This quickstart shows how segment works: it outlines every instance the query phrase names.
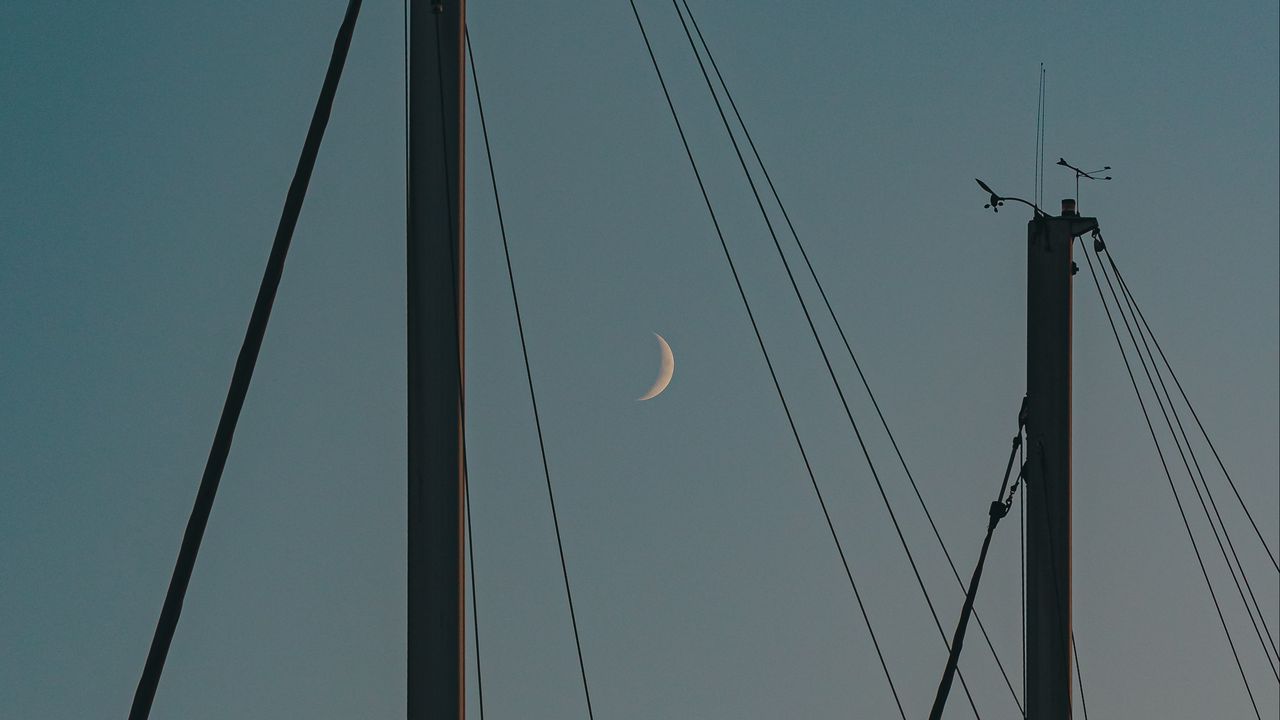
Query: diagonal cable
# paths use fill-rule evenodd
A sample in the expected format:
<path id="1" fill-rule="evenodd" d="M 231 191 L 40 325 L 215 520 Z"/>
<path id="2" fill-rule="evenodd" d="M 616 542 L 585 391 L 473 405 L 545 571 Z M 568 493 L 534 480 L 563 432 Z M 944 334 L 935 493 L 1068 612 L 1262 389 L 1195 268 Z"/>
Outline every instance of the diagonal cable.
<path id="1" fill-rule="evenodd" d="M 723 77 L 714 57 L 686 0 L 682 0 L 690 21 L 737 121 L 742 128 L 744 137 L 791 234 L 847 352 L 852 361 L 867 394 L 888 437 L 918 501 L 945 556 L 959 588 L 964 592 L 966 587 L 922 495 L 897 441 L 873 392 L 821 282 L 749 130 Z M 1023 710 L 1019 697 L 980 617 L 975 609 L 974 618 L 1009 690 L 1021 714 Z"/>
<path id="2" fill-rule="evenodd" d="M 1221 516 L 1217 513 L 1217 522 L 1222 525 L 1222 534 L 1215 523 L 1214 517 L 1205 501 L 1205 494 L 1199 485 L 1204 484 L 1207 492 L 1208 488 L 1201 471 L 1199 484 L 1191 466 L 1194 461 L 1197 472 L 1200 468 L 1174 405 L 1159 367 L 1156 363 L 1142 326 L 1137 322 L 1132 303 L 1122 290 L 1125 307 L 1121 307 L 1121 299 L 1116 297 L 1115 302 L 1123 317 L 1127 309 L 1128 317 L 1134 318 L 1134 325 L 1141 348 L 1135 340 L 1135 351 L 1143 364 L 1144 370 L 1147 370 L 1147 359 L 1151 359 L 1150 370 L 1147 375 L 1151 388 L 1183 465 L 1213 535 L 1215 542 L 1228 569 L 1240 599 L 1246 610 L 1250 621 L 1273 675 L 1280 681 L 1280 674 L 1272 660 L 1269 643 L 1270 637 L 1269 628 L 1265 641 L 1262 631 L 1259 627 L 1248 599 L 1252 597 L 1256 606 L 1257 602 L 1247 576 L 1244 575 L 1244 583 L 1248 590 L 1248 597 L 1232 563 L 1233 556 L 1238 566 L 1240 562 Z M 1106 268 L 1098 257 L 1104 278 L 1110 280 Z M 1227 544 L 1231 546 L 1229 555 L 1228 549 L 1223 543 L 1222 535 L 1226 533 Z M 1161 388 L 1156 388 L 1156 382 L 1151 380 L 1151 372 L 1155 372 L 1155 378 Z M 1174 420 L 1181 434 L 1174 430 Z M 1183 441 L 1186 441 L 1186 451 L 1184 452 Z M 1212 508 L 1217 511 L 1216 501 Z M 1095 256 L 1099 255 L 1095 245 Z M 1245 570 L 1240 566 L 1241 575 Z M 1264 617 L 1262 627 L 1266 627 Z M 1192 458 L 1188 462 L 1188 453 Z M 1166 409 L 1165 400 L 1169 401 Z M 1258 610 L 1261 616 L 1261 609 L 1259 605 Z M 1163 400 L 1160 390 L 1164 392 Z M 1212 494 L 1208 500 L 1213 501 Z M 1173 414 L 1172 421 L 1169 413 Z"/>
<path id="3" fill-rule="evenodd" d="M 465 412 L 460 412 L 460 419 L 464 427 L 462 442 L 462 451 L 464 486 L 464 498 L 468 571 L 468 575 L 471 594 L 472 626 L 476 664 L 478 707 L 480 720 L 485 719 L 485 703 L 483 689 L 483 675 L 481 659 L 478 612 L 478 602 L 473 527 L 469 486 L 469 465 L 467 459 L 467 447 L 465 435 Z"/>
<path id="4" fill-rule="evenodd" d="M 471 42 L 467 32 L 466 37 L 468 56 L 470 62 L 486 155 L 506 264 L 523 360 L 536 429 L 545 482 L 550 505 L 563 579 L 568 605 L 588 717 L 594 718 L 583 655 L 560 526 L 549 469 L 545 445 L 529 358 L 503 214 L 501 206 L 493 160 Z"/>
<path id="5" fill-rule="evenodd" d="M 1257 718 L 1261 720 L 1261 715 L 1216 594 L 1180 497 L 1175 485 L 1151 418 L 1141 394 L 1133 369 L 1113 318 L 1109 304 L 1106 299 L 1088 251 L 1083 253 L 1086 260 L 1128 374 L 1169 486 L 1173 494 L 1182 521 L 1192 545 L 1193 550 L 1227 640 L 1236 665 Z M 1133 336 L 1126 317 L 1121 315 L 1132 340 Z M 1117 300 L 1117 313 L 1121 309 Z"/>
<path id="6" fill-rule="evenodd" d="M 1113 258 L 1108 250 L 1107 259 L 1115 275 L 1128 308 L 1146 348 L 1148 356 L 1159 380 L 1170 409 L 1178 426 L 1179 431 L 1194 465 L 1201 484 L 1212 508 L 1231 555 L 1234 560 L 1249 596 L 1252 600 L 1271 650 L 1280 658 L 1280 653 L 1266 620 L 1222 515 L 1196 456 L 1168 388 L 1163 379 L 1163 374 L 1152 353 L 1150 346 L 1146 346 L 1147 337 L 1159 349 L 1158 342 L 1142 314 L 1136 300 L 1120 275 Z M 1173 378 L 1173 373 L 1166 360 L 1165 366 Z"/>
<path id="7" fill-rule="evenodd" d="M 783 406 L 791 432 L 795 440 L 839 555 L 876 653 L 900 715 L 905 720 L 906 715 L 860 593 L 800 437 L 787 401 L 783 392 L 729 249 L 681 123 L 634 0 L 629 1 L 647 50 L 695 177 L 739 294 L 747 313 L 777 394 Z"/>
<path id="8" fill-rule="evenodd" d="M 1280 572 L 1280 563 L 1264 536 L 1228 471 L 1219 453 L 1186 393 L 1162 348 L 1135 299 L 1134 304 L 1138 319 L 1145 328 L 1170 375 L 1183 400 L 1191 411 L 1193 418 L 1205 439 L 1236 498 L 1250 522 L 1255 533 L 1276 570 Z M 1124 279 L 1115 263 L 1113 255 L 1108 248 L 1107 258 L 1123 291 L 1130 297 L 1132 296 Z"/>
<path id="9" fill-rule="evenodd" d="M 814 322 L 812 316 L 781 245 L 776 231 L 765 207 L 757 185 L 748 167 L 740 145 L 732 129 L 718 94 L 712 81 L 677 0 L 672 0 L 707 86 L 752 192 L 796 297 L 800 304 L 808 325 L 867 464 L 919 587 L 923 595 L 941 640 L 949 653 L 951 648 L 946 631 L 942 625 L 896 515 L 848 402 Z M 958 675 L 970 705 L 976 716 L 981 717 L 963 675 Z M 741 125 L 741 116 L 734 103 L 734 110 Z M 683 4 L 686 12 L 690 9 L 686 0 Z M 698 32 L 705 50 L 706 41 Z M 722 86 L 725 82 L 716 70 Z"/>
<path id="10" fill-rule="evenodd" d="M 1081 707 L 1084 720 L 1088 720 L 1087 705 L 1086 701 L 1082 675 L 1080 671 L 1079 655 L 1076 645 L 1075 637 L 1073 628 L 1071 635 L 1071 646 L 1072 656 L 1075 666 L 1075 673 L 1080 696 Z"/>
<path id="11" fill-rule="evenodd" d="M 266 268 L 238 357 L 210 451 L 149 651 L 130 711 L 130 720 L 145 720 L 149 716 L 167 655 L 175 632 L 199 550 L 229 453 L 240 414 L 244 404 L 282 275 L 288 251 L 331 112 L 337 88 L 345 63 L 362 0 L 350 0 L 335 41 L 330 60 L 293 179 L 290 184 Z"/>

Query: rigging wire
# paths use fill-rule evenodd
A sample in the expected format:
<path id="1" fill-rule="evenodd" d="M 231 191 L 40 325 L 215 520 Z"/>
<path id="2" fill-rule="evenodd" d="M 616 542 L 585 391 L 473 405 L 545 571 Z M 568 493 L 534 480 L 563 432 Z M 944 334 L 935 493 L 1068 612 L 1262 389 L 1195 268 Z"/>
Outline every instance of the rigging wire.
<path id="1" fill-rule="evenodd" d="M 144 720 L 149 717 L 164 665 L 180 616 L 184 599 L 230 449 L 239 417 L 245 401 L 282 275 L 287 254 L 329 119 L 338 84 L 344 67 L 362 0 L 349 0 L 344 16 L 336 37 L 328 67 L 294 175 L 290 184 L 265 271 L 237 360 L 211 448 L 186 528 L 155 632 L 130 711 L 130 720 Z"/>
<path id="2" fill-rule="evenodd" d="M 1156 364 L 1145 334 L 1142 328 L 1138 323 L 1132 305 L 1126 295 L 1124 302 L 1129 315 L 1125 316 L 1126 308 L 1121 306 L 1121 299 L 1117 297 L 1113 287 L 1113 298 L 1122 317 L 1132 317 L 1138 333 L 1138 338 L 1141 342 L 1141 348 L 1136 340 L 1134 344 L 1135 350 L 1146 371 L 1147 359 L 1151 359 L 1151 370 L 1155 372 L 1155 378 L 1159 381 L 1160 389 L 1156 388 L 1156 382 L 1152 380 L 1150 372 L 1147 373 L 1152 392 L 1159 406 L 1170 434 L 1174 441 L 1175 445 L 1202 510 L 1208 522 L 1217 546 L 1228 569 L 1241 601 L 1245 608 L 1254 631 L 1263 649 L 1263 653 L 1273 674 L 1280 683 L 1280 676 L 1269 652 L 1270 631 L 1267 629 L 1266 641 L 1254 617 L 1253 610 L 1236 574 L 1236 568 L 1232 565 L 1231 557 L 1235 558 L 1237 566 L 1240 558 L 1236 554 L 1228 533 L 1227 542 L 1231 547 L 1230 557 L 1214 521 L 1214 515 L 1210 513 L 1210 508 L 1205 502 L 1204 494 L 1196 480 L 1196 475 L 1192 470 L 1191 464 L 1187 458 L 1187 453 L 1191 453 L 1191 458 L 1198 472 L 1199 464 L 1190 445 L 1181 421 L 1173 404 L 1167 387 L 1159 368 Z M 1240 570 L 1247 588 L 1249 597 L 1253 597 L 1256 606 L 1257 601 L 1247 577 L 1244 573 L 1244 569 L 1241 565 Z M 1095 245 L 1095 254 L 1098 258 L 1103 275 L 1111 286 L 1110 278 L 1098 252 L 1098 245 Z M 1187 440 L 1187 449 L 1184 454 L 1182 442 L 1174 428 L 1174 424 L 1168 415 L 1173 412 L 1173 418 L 1182 434 L 1182 440 Z M 1219 513 L 1216 518 L 1222 526 L 1223 533 L 1227 534 L 1227 529 Z M 1164 398 L 1169 400 L 1169 406 L 1167 410 L 1160 393 L 1161 388 L 1164 392 Z M 1200 476 L 1200 482 L 1205 484 L 1205 491 L 1209 490 L 1201 471 Z M 1213 507 L 1216 514 L 1217 506 L 1214 502 Z M 1265 618 L 1262 618 L 1265 629 Z M 1214 500 L 1210 494 L 1210 502 Z M 1101 238 L 1097 243 L 1102 244 Z M 1260 605 L 1258 611 L 1261 616 Z"/>
<path id="3" fill-rule="evenodd" d="M 1088 251 L 1083 252 L 1115 339 L 1154 445 L 1164 473 L 1174 497 L 1181 518 L 1225 635 L 1233 657 L 1257 719 L 1261 720 L 1261 714 L 1216 594 L 1178 492 L 1175 485 L 1152 421 L 1141 393 L 1124 345 L 1121 340 L 1113 317 Z M 1128 330 L 1127 319 L 1122 315 Z"/>
<path id="4" fill-rule="evenodd" d="M 829 299 L 794 225 L 750 132 L 732 95 L 695 17 L 689 7 L 687 0 L 682 0 L 689 20 L 700 42 L 715 75 L 736 118 L 756 162 L 760 167 L 764 178 L 774 200 L 778 206 L 816 287 L 850 357 L 866 392 L 888 437 L 918 501 L 943 552 L 959 587 L 963 593 L 967 587 L 955 564 L 914 478 L 908 466 L 898 443 L 872 390 L 855 353 Z M 975 609 L 974 617 L 1002 676 L 1004 681 L 1021 713 L 1025 713 L 1022 704 L 1005 668 L 981 619 Z M 774 243 L 778 242 L 775 234 Z M 787 262 L 783 257 L 784 267 Z M 802 307 L 805 302 L 801 297 Z M 751 182 L 749 172 L 747 179 Z M 753 191 L 755 186 L 752 182 Z M 792 282 L 795 287 L 794 278 Z M 937 619 L 935 613 L 935 624 Z M 945 631 L 943 635 L 945 641 Z"/>
<path id="5" fill-rule="evenodd" d="M 469 472 L 464 431 L 462 447 L 463 460 L 465 517 L 467 533 L 467 543 L 472 612 L 472 626 L 476 661 L 478 705 L 480 720 L 484 720 L 485 714 L 485 706 L 483 688 L 483 678 L 478 621 L 478 605 L 476 583 L 473 528 L 469 487 Z M 465 419 L 462 420 L 465 428 Z"/>
<path id="6" fill-rule="evenodd" d="M 1107 259 L 1123 291 L 1132 301 L 1138 319 L 1144 327 L 1181 396 L 1190 411 L 1234 494 L 1250 523 L 1258 539 L 1276 570 L 1280 573 L 1280 564 L 1275 553 L 1271 548 L 1226 468 L 1220 455 L 1172 367 L 1163 349 L 1147 321 L 1145 315 L 1130 291 L 1124 278 L 1115 262 L 1113 253 L 1107 248 Z"/>
<path id="7" fill-rule="evenodd" d="M 1071 635 L 1071 646 L 1072 654 L 1075 665 L 1075 673 L 1080 696 L 1081 707 L 1084 720 L 1088 720 L 1087 705 L 1086 701 L 1082 675 L 1080 669 L 1079 657 L 1073 628 Z"/>
<path id="8" fill-rule="evenodd" d="M 1240 577 L 1244 582 L 1244 586 L 1253 602 L 1253 606 L 1257 611 L 1267 642 L 1270 646 L 1272 652 L 1280 659 L 1280 654 L 1275 641 L 1272 637 L 1271 632 L 1243 565 L 1237 552 L 1228 529 L 1200 465 L 1178 412 L 1154 355 L 1146 342 L 1149 336 L 1152 343 L 1158 346 L 1154 335 L 1147 326 L 1135 299 L 1122 279 L 1118 274 L 1118 270 L 1108 250 L 1107 259 L 1117 277 L 1118 282 L 1131 316 L 1135 319 L 1135 324 L 1142 339 L 1148 356 L 1159 380 L 1170 409 L 1178 426 L 1179 431 L 1193 462 L 1201 484 L 1212 508 L 1218 524 L 1222 529 L 1222 534 L 1225 539 L 1232 558 L 1239 569 Z M 1233 580 L 1237 583 L 1237 590 L 1240 590 L 1239 581 L 1235 577 L 1235 571 L 1228 560 L 1228 566 L 1232 571 Z M 1272 665 L 1273 675 L 1276 671 L 1276 667 Z M 1209 523 L 1213 528 L 1213 522 L 1211 518 Z M 1142 323 L 1139 323 L 1138 318 L 1142 318 Z M 1246 609 L 1250 606 L 1245 601 Z M 1252 620 L 1252 610 L 1250 610 L 1251 622 Z M 1169 368 L 1171 377 L 1173 371 Z M 1203 506 L 1203 498 L 1200 502 Z M 1267 659 L 1270 663 L 1270 655 Z M 1280 681 L 1280 675 L 1276 678 Z M 1217 533 L 1215 527 L 1215 538 Z M 1219 545 L 1221 550 L 1221 539 Z M 1258 630 L 1255 624 L 1255 631 Z"/>
<path id="9" fill-rule="evenodd" d="M 792 414 L 743 286 L 689 143 L 637 7 L 634 0 L 628 0 L 682 143 L 739 294 L 742 301 L 794 438 L 854 595 L 881 667 L 892 694 L 900 716 L 906 720 L 906 714 L 848 561 L 794 421 Z"/>
<path id="10" fill-rule="evenodd" d="M 499 226 L 526 376 L 534 418 L 546 487 L 549 500 L 577 655 L 583 689 L 589 719 L 594 717 L 580 638 L 580 634 L 573 601 L 563 542 L 553 490 L 523 324 L 509 248 L 509 244 L 501 205 L 489 136 L 482 102 L 472 46 L 468 33 L 464 30 L 474 89 Z"/>
<path id="11" fill-rule="evenodd" d="M 950 652 L 951 646 L 899 523 L 857 423 L 853 416 L 842 387 L 835 372 L 807 305 L 784 253 L 777 235 L 727 117 L 721 101 L 699 52 L 677 0 L 672 1 L 694 55 L 747 180 L 792 287 L 837 393 L 891 520 L 900 543 L 904 550 L 917 583 L 920 588 L 944 646 Z M 964 677 L 960 674 L 961 685 L 976 716 L 981 717 Z"/>

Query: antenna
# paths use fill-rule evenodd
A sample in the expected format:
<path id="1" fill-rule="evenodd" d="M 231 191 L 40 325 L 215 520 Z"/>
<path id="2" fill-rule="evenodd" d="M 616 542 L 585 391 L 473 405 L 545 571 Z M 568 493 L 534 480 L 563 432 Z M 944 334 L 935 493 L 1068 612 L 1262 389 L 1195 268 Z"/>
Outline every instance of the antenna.
<path id="1" fill-rule="evenodd" d="M 1037 116 L 1035 164 L 1035 176 L 1033 186 L 1033 200 L 1035 205 L 1040 205 L 1043 201 L 1044 151 L 1045 146 L 1044 139 L 1045 126 L 1046 74 L 1044 63 L 1040 62 Z"/>

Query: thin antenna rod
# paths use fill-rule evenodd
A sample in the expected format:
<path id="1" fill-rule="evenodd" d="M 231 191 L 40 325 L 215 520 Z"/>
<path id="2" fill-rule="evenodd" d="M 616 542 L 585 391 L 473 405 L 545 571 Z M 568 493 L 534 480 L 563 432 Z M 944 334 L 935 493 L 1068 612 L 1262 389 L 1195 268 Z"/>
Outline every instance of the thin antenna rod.
<path id="1" fill-rule="evenodd" d="M 1033 161 L 1034 169 L 1032 201 L 1038 206 L 1041 202 L 1040 192 L 1043 160 L 1042 140 L 1043 112 L 1044 68 L 1041 62 L 1039 73 L 1039 82 L 1037 96 L 1036 125 L 1035 134 L 1035 149 Z"/>
<path id="2" fill-rule="evenodd" d="M 1046 93 L 1047 77 L 1044 63 L 1040 63 L 1040 79 L 1038 137 L 1038 156 L 1037 160 L 1039 171 L 1034 203 L 1038 206 L 1042 206 L 1044 202 L 1044 186 L 1045 164 L 1044 160 L 1045 150 L 1045 136 L 1047 116 L 1046 99 Z"/>

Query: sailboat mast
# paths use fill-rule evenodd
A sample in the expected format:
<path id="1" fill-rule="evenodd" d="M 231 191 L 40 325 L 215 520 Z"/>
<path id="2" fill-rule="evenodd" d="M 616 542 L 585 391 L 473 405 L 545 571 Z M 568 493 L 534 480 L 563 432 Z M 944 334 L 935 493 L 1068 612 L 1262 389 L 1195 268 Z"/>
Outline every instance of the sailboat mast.
<path id="1" fill-rule="evenodd" d="M 464 99 L 463 50 L 465 19 L 465 0 L 419 0 L 410 2 L 407 131 L 407 259 L 408 487 L 407 720 L 464 718 L 464 627 L 463 500 L 465 496 L 464 409 L 464 206 L 463 197 Z"/>
<path id="2" fill-rule="evenodd" d="M 1074 200 L 1063 201 L 1063 214 L 1058 217 L 1036 216 L 1028 225 L 1027 404 L 1026 520 L 1027 536 L 1025 604 L 1027 609 L 1026 708 L 1029 720 L 1067 720 L 1071 715 L 1072 594 L 1071 589 L 1071 366 L 1073 246 L 1075 238 L 1098 227 L 1095 219 L 1076 216 Z"/>

